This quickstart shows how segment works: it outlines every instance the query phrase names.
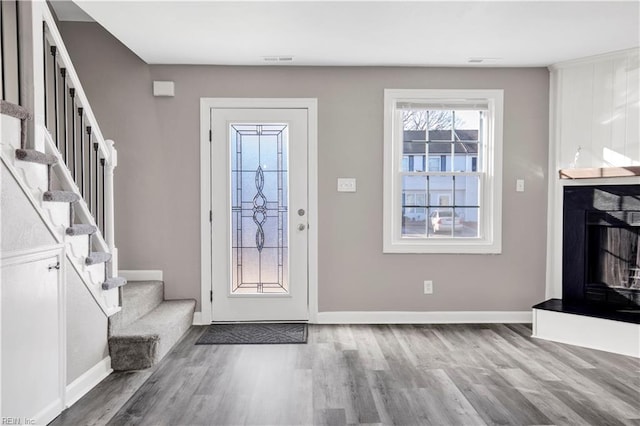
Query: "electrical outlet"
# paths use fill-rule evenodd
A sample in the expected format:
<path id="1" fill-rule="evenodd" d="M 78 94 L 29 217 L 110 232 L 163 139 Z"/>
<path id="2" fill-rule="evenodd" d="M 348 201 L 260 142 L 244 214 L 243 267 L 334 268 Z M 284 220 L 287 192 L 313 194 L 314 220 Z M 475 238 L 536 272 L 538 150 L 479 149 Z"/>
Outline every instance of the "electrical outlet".
<path id="1" fill-rule="evenodd" d="M 424 294 L 433 294 L 433 281 L 431 280 L 425 280 L 424 283 Z"/>

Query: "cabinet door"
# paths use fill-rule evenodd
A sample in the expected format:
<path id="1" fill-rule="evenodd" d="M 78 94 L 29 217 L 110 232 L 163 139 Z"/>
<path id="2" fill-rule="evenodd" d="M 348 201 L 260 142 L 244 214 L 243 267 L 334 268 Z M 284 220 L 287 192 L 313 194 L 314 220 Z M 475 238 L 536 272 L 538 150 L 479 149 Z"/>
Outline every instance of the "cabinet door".
<path id="1" fill-rule="evenodd" d="M 18 418 L 35 420 L 37 424 L 45 424 L 53 419 L 62 410 L 61 358 L 62 354 L 61 339 L 61 312 L 60 271 L 54 267 L 63 263 L 59 253 L 49 251 L 44 253 L 6 260 L 2 261 L 0 298 L 1 302 L 1 417 L 6 418 Z"/>

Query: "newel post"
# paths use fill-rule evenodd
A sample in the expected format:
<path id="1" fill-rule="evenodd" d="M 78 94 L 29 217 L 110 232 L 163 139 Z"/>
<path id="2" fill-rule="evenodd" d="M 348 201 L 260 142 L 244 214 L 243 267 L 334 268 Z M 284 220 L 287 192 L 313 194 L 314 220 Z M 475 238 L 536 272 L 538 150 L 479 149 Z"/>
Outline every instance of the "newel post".
<path id="1" fill-rule="evenodd" d="M 115 149 L 113 140 L 105 140 L 109 154 L 109 160 L 105 165 L 105 192 L 104 196 L 105 210 L 105 238 L 108 248 L 112 255 L 111 268 L 111 276 L 118 276 L 118 256 L 117 249 L 115 245 L 115 232 L 114 183 L 114 170 L 117 165 L 117 150 Z"/>

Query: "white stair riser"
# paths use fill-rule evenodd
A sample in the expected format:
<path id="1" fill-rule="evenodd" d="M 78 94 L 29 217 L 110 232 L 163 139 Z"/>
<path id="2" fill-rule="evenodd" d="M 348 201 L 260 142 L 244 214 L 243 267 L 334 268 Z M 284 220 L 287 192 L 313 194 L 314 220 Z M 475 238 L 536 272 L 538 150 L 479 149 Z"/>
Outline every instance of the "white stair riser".
<path id="1" fill-rule="evenodd" d="M 86 271 L 88 272 L 92 282 L 97 283 L 101 286 L 105 279 L 106 279 L 105 272 L 104 264 L 100 264 L 98 265 L 94 265 L 84 266 Z"/>
<path id="2" fill-rule="evenodd" d="M 6 145 L 8 149 L 12 149 L 14 151 L 21 147 L 21 124 L 19 119 L 6 115 L 0 113 L 0 140 L 2 145 Z"/>
<path id="3" fill-rule="evenodd" d="M 88 252 L 88 235 L 79 235 L 77 236 L 66 236 L 66 241 L 69 243 L 68 248 L 68 253 L 75 259 L 83 259 L 82 262 L 84 262 L 84 258 Z"/>
<path id="4" fill-rule="evenodd" d="M 48 180 L 47 166 L 45 165 L 22 161 L 15 158 L 15 151 L 17 148 L 15 145 L 16 141 L 9 138 L 5 139 L 5 133 L 6 129 L 2 128 L 2 138 L 0 141 L 0 147 L 4 156 L 17 171 L 20 179 L 26 183 L 31 195 L 38 200 L 42 200 L 41 193 L 47 190 Z M 17 142 L 19 148 L 19 138 Z M 5 124 L 3 119 L 2 124 Z"/>
<path id="5" fill-rule="evenodd" d="M 64 233 L 69 225 L 69 217 L 70 205 L 67 203 L 60 203 L 46 202 L 43 206 L 45 207 L 49 217 L 49 219 L 56 227 L 60 228 L 60 232 Z"/>
<path id="6" fill-rule="evenodd" d="M 110 310 L 114 311 L 119 309 L 120 298 L 119 295 L 119 289 L 114 289 L 106 291 L 102 290 L 100 286 L 101 293 L 101 297 L 104 305 Z"/>

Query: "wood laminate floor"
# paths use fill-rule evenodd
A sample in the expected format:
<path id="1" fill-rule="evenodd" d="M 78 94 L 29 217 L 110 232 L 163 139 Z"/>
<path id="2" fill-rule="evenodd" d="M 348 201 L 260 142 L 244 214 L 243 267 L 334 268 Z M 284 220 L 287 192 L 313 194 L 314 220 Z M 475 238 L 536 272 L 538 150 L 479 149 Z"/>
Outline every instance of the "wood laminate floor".
<path id="1" fill-rule="evenodd" d="M 123 425 L 331 425 L 357 424 L 438 425 L 640 425 L 640 360 L 633 358 L 529 338 L 532 329 L 526 325 L 484 325 L 311 325 L 307 345 L 193 345 L 205 327 L 193 327 L 186 336 L 153 371 L 113 374 L 53 422 L 54 426 L 96 424 Z"/>

